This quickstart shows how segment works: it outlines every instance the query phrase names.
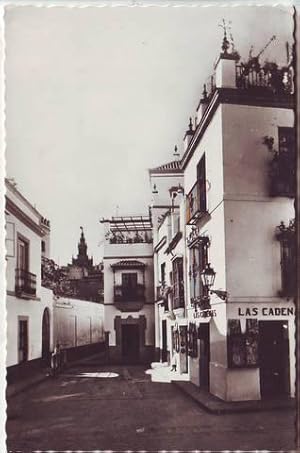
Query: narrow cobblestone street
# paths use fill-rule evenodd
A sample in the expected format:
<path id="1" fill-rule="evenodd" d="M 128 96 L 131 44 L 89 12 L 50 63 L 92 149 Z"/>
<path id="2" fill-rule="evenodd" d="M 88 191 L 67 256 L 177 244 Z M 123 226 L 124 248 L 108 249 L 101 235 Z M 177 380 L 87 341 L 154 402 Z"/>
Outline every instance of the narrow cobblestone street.
<path id="1" fill-rule="evenodd" d="M 289 450 L 294 449 L 295 415 L 293 411 L 222 415 L 212 415 L 207 413 L 170 383 L 154 383 L 140 366 L 112 367 L 83 367 L 70 369 L 56 379 L 49 379 L 37 386 L 10 399 L 8 411 L 7 432 L 9 450 L 27 452 L 34 450 L 94 450 L 99 449 L 122 450 L 190 450 L 194 449 L 203 450 L 255 450 Z M 105 373 L 102 378 L 100 373 L 109 372 L 118 373 L 117 378 Z"/>

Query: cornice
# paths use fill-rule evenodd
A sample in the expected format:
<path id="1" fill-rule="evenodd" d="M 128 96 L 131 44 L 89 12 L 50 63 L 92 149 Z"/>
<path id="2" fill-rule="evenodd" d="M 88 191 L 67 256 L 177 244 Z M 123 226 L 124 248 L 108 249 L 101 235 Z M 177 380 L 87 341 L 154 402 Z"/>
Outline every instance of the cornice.
<path id="1" fill-rule="evenodd" d="M 45 233 L 43 227 L 36 223 L 26 214 L 12 201 L 6 196 L 6 209 L 12 214 L 16 217 L 30 229 L 41 237 L 43 237 Z"/>

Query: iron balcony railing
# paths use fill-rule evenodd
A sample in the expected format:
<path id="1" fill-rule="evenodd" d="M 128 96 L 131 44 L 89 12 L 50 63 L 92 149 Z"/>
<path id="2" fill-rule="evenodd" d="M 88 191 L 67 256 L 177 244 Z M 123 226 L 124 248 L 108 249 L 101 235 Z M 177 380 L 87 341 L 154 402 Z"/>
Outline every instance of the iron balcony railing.
<path id="1" fill-rule="evenodd" d="M 269 172 L 270 184 L 270 196 L 284 196 L 294 198 L 296 191 L 296 175 L 295 154 L 291 152 L 292 153 L 286 153 L 282 152 L 277 154 L 273 159 L 270 164 Z"/>
<path id="2" fill-rule="evenodd" d="M 276 67 L 271 68 L 258 66 L 256 67 L 250 67 L 243 65 L 236 65 L 236 84 L 237 88 L 246 89 L 254 89 L 252 88 L 268 90 L 275 94 L 293 94 L 294 90 L 293 83 L 293 74 L 291 68 L 282 68 L 280 69 Z"/>
<path id="3" fill-rule="evenodd" d="M 139 283 L 136 287 L 132 288 L 133 287 L 128 287 L 121 285 L 115 285 L 114 288 L 114 301 L 117 302 L 129 302 L 144 301 L 145 299 L 145 285 Z"/>
<path id="4" fill-rule="evenodd" d="M 201 187 L 200 181 L 196 181 L 196 182 L 187 196 L 186 203 L 186 224 L 192 224 L 196 222 L 196 220 L 203 216 L 207 212 L 206 199 L 206 191 L 205 186 Z"/>
<path id="5" fill-rule="evenodd" d="M 28 297 L 28 298 L 37 296 L 36 295 L 36 275 L 25 270 L 21 269 L 16 269 L 15 278 L 15 290 L 17 295 L 21 297 Z"/>

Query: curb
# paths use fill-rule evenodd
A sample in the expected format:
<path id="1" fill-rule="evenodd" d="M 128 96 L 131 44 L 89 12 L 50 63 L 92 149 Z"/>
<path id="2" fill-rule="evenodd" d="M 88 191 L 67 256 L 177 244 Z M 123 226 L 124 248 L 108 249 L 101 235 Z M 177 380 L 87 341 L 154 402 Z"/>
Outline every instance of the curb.
<path id="1" fill-rule="evenodd" d="M 204 403 L 200 398 L 195 396 L 181 385 L 181 382 L 177 381 L 172 381 L 172 384 L 178 388 L 183 393 L 189 397 L 203 409 L 208 413 L 216 415 L 229 414 L 240 413 L 263 412 L 273 411 L 278 410 L 285 411 L 292 410 L 296 410 L 296 401 L 292 407 L 292 402 L 286 401 L 288 402 L 278 403 L 274 402 L 273 406 L 256 406 L 233 407 L 222 407 L 214 408 L 209 405 Z M 216 403 L 218 404 L 222 404 L 222 401 L 221 401 Z"/>

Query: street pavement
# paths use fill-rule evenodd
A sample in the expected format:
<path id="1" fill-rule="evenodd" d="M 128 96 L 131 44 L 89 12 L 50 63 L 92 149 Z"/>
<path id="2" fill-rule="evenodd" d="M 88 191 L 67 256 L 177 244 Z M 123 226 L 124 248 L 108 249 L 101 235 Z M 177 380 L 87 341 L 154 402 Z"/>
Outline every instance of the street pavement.
<path id="1" fill-rule="evenodd" d="M 122 367 L 110 366 L 82 366 L 66 370 L 65 374 L 58 377 L 48 379 L 42 383 L 9 399 L 8 403 L 7 444 L 9 451 L 21 451 L 25 453 L 35 450 L 143 450 L 151 451 L 166 450 L 266 450 L 285 451 L 295 449 L 295 411 L 281 411 L 235 414 L 215 415 L 205 412 L 193 401 L 170 383 L 153 382 L 142 366 L 126 366 Z M 118 377 L 112 377 L 115 372 Z"/>

